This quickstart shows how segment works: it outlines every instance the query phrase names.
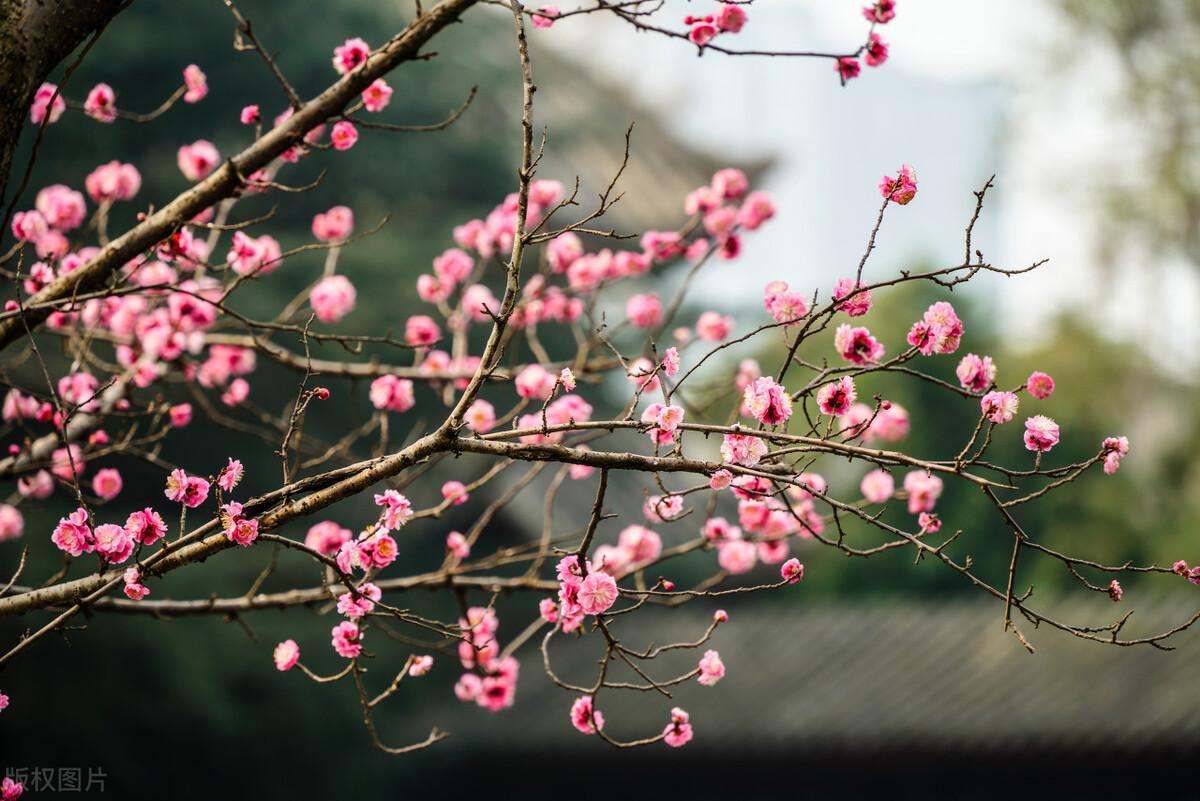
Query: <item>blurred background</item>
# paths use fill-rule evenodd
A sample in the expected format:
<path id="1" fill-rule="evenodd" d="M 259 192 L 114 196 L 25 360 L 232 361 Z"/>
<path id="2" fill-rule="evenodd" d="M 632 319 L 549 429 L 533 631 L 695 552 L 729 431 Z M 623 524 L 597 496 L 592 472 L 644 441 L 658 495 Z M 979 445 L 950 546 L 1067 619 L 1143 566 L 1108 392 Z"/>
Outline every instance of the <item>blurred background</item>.
<path id="1" fill-rule="evenodd" d="M 996 175 L 975 239 L 988 261 L 1016 268 L 1046 257 L 1049 265 L 1018 279 L 983 275 L 951 297 L 968 327 L 963 350 L 994 356 L 1002 385 L 1044 369 L 1060 387 L 1043 408 L 1064 426 L 1054 462 L 1088 458 L 1105 435 L 1128 434 L 1133 450 L 1116 477 L 1095 472 L 1019 516 L 1039 542 L 1108 563 L 1198 561 L 1200 323 L 1200 2 L 1193 0 L 904 0 L 882 34 L 892 47 L 889 63 L 842 87 L 825 61 L 719 57 L 588 16 L 531 32 L 539 124 L 550 131 L 541 177 L 580 181 L 589 199 L 620 166 L 626 126 L 634 123 L 624 199 L 607 221 L 626 233 L 680 225 L 683 195 L 723 166 L 740 166 L 779 202 L 779 216 L 748 241 L 740 260 L 707 269 L 681 319 L 711 308 L 736 315 L 741 333 L 761 322 L 761 286 L 781 276 L 797 287 L 828 287 L 857 264 L 877 210 L 879 177 L 909 162 L 921 178 L 917 200 L 888 214 L 866 277 L 958 263 L 975 190 Z M 332 673 L 339 661 L 326 646 L 331 618 L 301 609 L 232 621 L 95 615 L 16 661 L 0 678 L 13 703 L 0 720 L 0 767 L 99 767 L 116 797 L 263 798 L 406 795 L 421 798 L 600 798 L 623 792 L 700 798 L 1083 797 L 1102 792 L 1196 799 L 1189 758 L 1200 755 L 1200 645 L 1191 631 L 1175 639 L 1176 651 L 1104 648 L 1049 631 L 1031 631 L 1032 657 L 1002 627 L 1002 610 L 949 571 L 899 551 L 858 561 L 816 547 L 797 549 L 808 575 L 796 590 L 728 603 L 731 620 L 715 637 L 730 674 L 717 688 L 683 687 L 676 702 L 691 711 L 698 736 L 687 748 L 618 752 L 569 728 L 570 696 L 548 683 L 535 648 L 524 648 L 516 706 L 497 715 L 457 701 L 450 690 L 460 671 L 449 658 L 380 712 L 381 736 L 393 745 L 420 739 L 434 724 L 454 735 L 433 749 L 398 759 L 372 751 L 349 686 L 315 687 L 296 673 L 276 674 L 269 657 L 275 641 L 294 636 L 314 670 Z M 332 167 L 312 193 L 246 201 L 246 216 L 280 205 L 268 229 L 286 248 L 311 241 L 311 215 L 339 203 L 352 206 L 360 231 L 391 215 L 386 227 L 341 253 L 340 267 L 358 286 L 359 307 L 338 330 L 381 334 L 424 308 L 411 289 L 461 221 L 485 214 L 515 187 L 519 87 L 508 12 L 483 6 L 436 41 L 437 58 L 396 71 L 389 122 L 436 123 L 477 85 L 480 93 L 465 117 L 443 134 L 365 132 L 352 154 L 317 154 L 280 175 L 297 185 Z M 117 18 L 67 88 L 73 99 L 102 79 L 117 89 L 119 107 L 147 111 L 172 92 L 186 63 L 200 64 L 213 92 L 202 104 L 178 106 L 151 126 L 98 125 L 75 112 L 49 130 L 31 187 L 61 182 L 77 188 L 99 162 L 132 161 L 145 177 L 139 201 L 160 204 L 186 186 L 174 163 L 177 146 L 207 137 L 226 155 L 248 143 L 237 110 L 258 101 L 269 119 L 286 104 L 254 54 L 231 51 L 232 21 L 220 3 L 137 3 Z M 318 7 L 245 0 L 239 6 L 305 97 L 329 83 L 331 48 L 354 35 L 376 46 L 404 24 L 398 4 L 350 0 Z M 1172 577 L 1128 581 L 1122 607 L 1084 589 L 1057 563 L 1027 562 L 1018 577 L 1054 616 L 1103 625 L 1133 607 L 1126 634 L 1137 636 L 1184 621 L 1197 609 L 1198 589 Z M 759 0 L 736 44 L 748 48 L 854 49 L 864 33 L 859 0 Z M 870 387 L 911 410 L 910 453 L 937 458 L 970 435 L 975 407 L 922 385 L 878 379 Z M 266 441 L 196 425 L 174 437 L 163 457 L 199 470 L 237 454 L 248 464 L 247 492 L 272 488 L 279 466 Z M 1012 541 L 976 494 L 950 487 L 937 509 L 986 577 L 1003 578 Z M 154 584 L 156 597 L 243 593 L 269 558 L 256 548 Z M 308 253 L 238 296 L 239 310 L 265 318 L 319 275 L 324 254 Z M 896 348 L 912 319 L 946 293 L 914 286 L 879 296 L 869 327 Z M 463 527 L 510 479 L 402 542 L 406 571 L 437 565 L 446 531 Z M 488 528 L 485 542 L 520 543 L 540 527 L 549 468 Z M 692 639 L 715 608 L 706 601 L 627 626 L 631 642 Z M 611 696 L 603 708 L 618 737 L 658 732 L 672 701 Z M 40 508 L 25 505 L 31 576 L 49 576 L 60 563 L 45 536 L 67 503 L 61 494 Z M 105 509 L 117 518 L 160 497 L 162 470 L 119 460 L 127 489 Z M 310 419 L 311 434 L 331 440 L 367 416 L 366 385 L 333 384 L 346 414 Z M 251 408 L 278 412 L 293 398 L 297 375 L 267 363 L 252 378 Z M 555 528 L 578 530 L 595 481 L 564 484 Z M 597 655 L 589 638 L 554 651 L 560 674 L 583 680 Z M 536 596 L 498 600 L 504 643 L 536 615 Z M 440 413 L 437 398 L 419 392 L 419 404 L 393 430 L 419 429 Z M 418 612 L 454 616 L 455 600 L 422 592 L 402 600 Z M 816 468 L 852 494 L 865 467 L 831 462 Z M 673 568 L 681 585 L 712 572 L 713 554 L 695 554 Z M 334 508 L 329 518 L 354 528 L 372 516 L 366 498 Z M 272 587 L 314 583 L 311 568 L 285 558 Z M 755 342 L 729 351 L 726 367 L 747 356 L 778 364 L 775 345 Z M 597 409 L 618 405 L 620 386 L 588 388 Z M 996 444 L 996 460 L 1024 463 L 1016 435 Z M 0 620 L 0 640 L 11 644 L 32 621 Z M 668 545 L 695 535 L 687 521 L 660 528 Z M 644 281 L 666 296 L 682 276 L 670 271 Z M 642 484 L 618 485 L 630 510 L 641 506 Z M 15 565 L 21 543 L 0 544 L 0 570 Z M 410 493 L 428 505 L 440 480 Z M 952 381 L 954 359 L 928 363 Z M 407 647 L 377 642 L 381 656 Z"/>

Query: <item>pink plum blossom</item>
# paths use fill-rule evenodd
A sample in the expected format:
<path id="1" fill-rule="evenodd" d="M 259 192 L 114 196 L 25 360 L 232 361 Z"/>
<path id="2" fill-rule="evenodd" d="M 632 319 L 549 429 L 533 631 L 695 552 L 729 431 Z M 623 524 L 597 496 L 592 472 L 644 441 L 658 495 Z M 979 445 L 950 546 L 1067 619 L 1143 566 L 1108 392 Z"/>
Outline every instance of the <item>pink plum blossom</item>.
<path id="1" fill-rule="evenodd" d="M 1015 393 L 1006 391 L 992 391 L 983 396 L 980 403 L 983 415 L 993 423 L 1000 424 L 1011 421 L 1017 412 L 1019 404 L 1019 398 Z"/>
<path id="2" fill-rule="evenodd" d="M 853 379 L 849 376 L 844 376 L 836 381 L 822 386 L 817 393 L 817 400 L 819 408 L 822 414 L 838 416 L 846 413 L 857 397 Z"/>
<path id="3" fill-rule="evenodd" d="M 860 283 L 856 284 L 855 279 L 845 277 L 837 280 L 833 293 L 834 301 L 841 301 L 836 304 L 835 308 L 846 313 L 851 317 L 860 317 L 866 315 L 870 310 L 872 303 L 871 293 Z"/>
<path id="4" fill-rule="evenodd" d="M 592 696 L 582 696 L 574 701 L 570 714 L 572 725 L 580 732 L 588 735 L 595 734 L 597 730 L 604 728 L 604 717 L 602 713 L 594 709 Z"/>
<path id="5" fill-rule="evenodd" d="M 368 394 L 371 403 L 376 409 L 397 412 L 406 412 L 415 405 L 414 388 L 413 382 L 408 379 L 402 379 L 390 374 L 386 374 L 373 380 Z"/>
<path id="6" fill-rule="evenodd" d="M 36 125 L 56 123 L 66 109 L 65 100 L 54 83 L 42 83 L 36 91 L 30 110 L 30 119 Z"/>
<path id="7" fill-rule="evenodd" d="M 122 477 L 118 470 L 111 468 L 105 468 L 98 471 L 92 479 L 92 488 L 96 495 L 106 501 L 114 499 L 121 492 L 123 485 Z"/>
<path id="8" fill-rule="evenodd" d="M 1026 383 L 1026 388 L 1034 398 L 1041 400 L 1045 399 L 1051 395 L 1055 388 L 1055 383 L 1052 377 L 1043 372 L 1035 371 L 1029 377 Z"/>
<path id="9" fill-rule="evenodd" d="M 168 499 L 183 504 L 189 508 L 199 507 L 207 499 L 210 487 L 208 481 L 197 476 L 190 476 L 181 469 L 174 469 L 168 476 L 166 488 L 164 493 Z"/>
<path id="10" fill-rule="evenodd" d="M 358 625 L 350 621 L 343 621 L 331 630 L 331 641 L 334 649 L 338 655 L 348 659 L 358 657 L 362 649 L 361 640 L 362 636 Z"/>
<path id="11" fill-rule="evenodd" d="M 358 131 L 354 124 L 346 120 L 340 120 L 333 125 L 330 136 L 331 141 L 335 150 L 344 151 L 353 147 L 356 143 L 359 137 Z"/>
<path id="12" fill-rule="evenodd" d="M 995 380 L 996 368 L 990 356 L 979 356 L 973 353 L 969 353 L 962 358 L 956 369 L 956 374 L 961 385 L 966 389 L 976 392 L 980 392 L 986 389 Z"/>
<path id="13" fill-rule="evenodd" d="M 106 83 L 101 82 L 96 84 L 89 92 L 84 104 L 84 111 L 86 115 L 102 123 L 113 123 L 118 115 L 115 104 L 116 96 L 114 90 Z"/>
<path id="14" fill-rule="evenodd" d="M 363 39 L 357 37 L 346 40 L 343 44 L 336 47 L 332 61 L 335 71 L 340 74 L 344 74 L 353 70 L 362 64 L 370 54 L 370 47 Z"/>
<path id="15" fill-rule="evenodd" d="M 299 647 L 295 641 L 291 639 L 287 639 L 278 643 L 273 652 L 273 659 L 277 670 L 282 672 L 290 670 L 298 663 L 300 655 L 300 651 Z"/>
<path id="16" fill-rule="evenodd" d="M 917 191 L 917 180 L 915 171 L 910 165 L 902 165 L 897 172 L 896 177 L 884 176 L 879 184 L 880 192 L 884 198 L 899 205 L 906 205 L 914 198 Z"/>
<path id="17" fill-rule="evenodd" d="M 699 675 L 697 680 L 702 685 L 711 687 L 716 685 L 725 675 L 726 669 L 718 651 L 711 649 L 705 651 L 698 664 Z"/>
<path id="18" fill-rule="evenodd" d="M 179 148 L 177 155 L 177 163 L 180 170 L 187 180 L 195 182 L 207 176 L 220 162 L 220 154 L 214 145 L 209 141 L 201 139 L 188 145 L 184 145 Z"/>
<path id="19" fill-rule="evenodd" d="M 185 103 L 194 104 L 203 99 L 208 93 L 208 87 L 205 73 L 195 64 L 189 64 L 183 71 L 184 82 L 186 89 L 183 99 Z"/>
<path id="20" fill-rule="evenodd" d="M 937 500 L 940 496 L 943 489 L 943 479 L 920 470 L 914 470 L 906 474 L 903 484 L 907 497 L 909 514 L 917 514 L 921 512 L 932 512 Z"/>
<path id="21" fill-rule="evenodd" d="M 881 469 L 876 469 L 867 473 L 860 482 L 860 490 L 867 501 L 873 504 L 879 504 L 884 503 L 894 495 L 895 485 L 893 477 L 887 472 Z"/>
<path id="22" fill-rule="evenodd" d="M 1036 415 L 1029 418 L 1025 421 L 1024 443 L 1027 449 L 1036 452 L 1049 452 L 1060 440 L 1060 430 L 1058 424 L 1052 419 L 1042 415 Z"/>
<path id="23" fill-rule="evenodd" d="M 328 324 L 335 324 L 355 309 L 357 294 L 355 288 L 348 278 L 338 273 L 321 279 L 310 292 L 309 302 L 318 321 Z"/>
<path id="24" fill-rule="evenodd" d="M 789 584 L 794 584 L 803 579 L 804 575 L 804 565 L 799 562 L 797 558 L 790 558 L 781 567 L 781 578 Z"/>
<path id="25" fill-rule="evenodd" d="M 362 96 L 364 107 L 368 112 L 380 112 L 389 105 L 393 90 L 383 78 L 378 78 L 363 91 Z"/>
<path id="26" fill-rule="evenodd" d="M 674 748 L 682 747 L 693 739 L 694 733 L 690 723 L 688 713 L 677 707 L 671 710 L 671 721 L 663 731 L 664 743 Z"/>
<path id="27" fill-rule="evenodd" d="M 792 415 L 792 400 L 785 388 L 770 377 L 761 377 L 745 387 L 743 394 L 743 408 L 761 424 L 771 426 L 785 424 Z"/>

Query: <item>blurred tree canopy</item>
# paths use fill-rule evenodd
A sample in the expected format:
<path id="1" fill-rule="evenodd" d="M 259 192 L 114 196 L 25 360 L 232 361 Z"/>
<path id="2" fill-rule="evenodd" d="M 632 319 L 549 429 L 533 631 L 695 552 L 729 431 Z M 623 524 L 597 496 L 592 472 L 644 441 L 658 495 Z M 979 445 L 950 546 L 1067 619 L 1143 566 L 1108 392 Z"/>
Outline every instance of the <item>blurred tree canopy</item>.
<path id="1" fill-rule="evenodd" d="M 1055 0 L 1058 7 L 1077 33 L 1066 52 L 1084 56 L 1098 47 L 1118 58 L 1125 81 L 1118 101 L 1124 107 L 1118 117 L 1130 117 L 1146 133 L 1140 153 L 1126 148 L 1097 179 L 1104 199 L 1105 224 L 1115 234 L 1105 239 L 1115 247 L 1123 235 L 1136 234 L 1141 242 L 1159 252 L 1179 251 L 1195 264 L 1200 264 L 1200 46 L 1200 0 Z"/>

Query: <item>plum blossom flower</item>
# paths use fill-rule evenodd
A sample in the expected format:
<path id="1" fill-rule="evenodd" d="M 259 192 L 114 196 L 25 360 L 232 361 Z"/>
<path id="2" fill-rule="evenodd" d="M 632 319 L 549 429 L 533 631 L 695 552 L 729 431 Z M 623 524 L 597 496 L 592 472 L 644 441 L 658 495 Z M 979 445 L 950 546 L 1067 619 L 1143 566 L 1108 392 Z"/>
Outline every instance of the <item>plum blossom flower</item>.
<path id="1" fill-rule="evenodd" d="M 674 442 L 675 432 L 684 415 L 683 407 L 653 403 L 641 414 L 641 421 L 652 425 L 646 432 L 653 443 L 660 445 L 666 445 Z"/>
<path id="2" fill-rule="evenodd" d="M 258 520 L 253 518 L 246 518 L 238 516 L 232 516 L 224 530 L 224 534 L 228 540 L 242 547 L 249 547 L 258 538 Z"/>
<path id="3" fill-rule="evenodd" d="M 65 100 L 58 91 L 58 87 L 54 84 L 46 82 L 41 84 L 35 94 L 30 110 L 31 121 L 36 125 L 56 123 L 66 108 Z"/>
<path id="4" fill-rule="evenodd" d="M 454 505 L 461 505 L 465 503 L 469 500 L 469 494 L 465 485 L 461 481 L 452 480 L 444 483 L 441 489 L 442 496 L 445 500 L 449 501 Z"/>
<path id="5" fill-rule="evenodd" d="M 314 237 L 323 242 L 339 242 L 348 238 L 353 231 L 354 225 L 354 217 L 352 209 L 343 205 L 332 207 L 325 212 L 314 215 L 311 227 Z"/>
<path id="6" fill-rule="evenodd" d="M 353 147 L 357 142 L 359 135 L 355 125 L 347 120 L 341 120 L 333 125 L 330 136 L 331 142 L 335 150 L 344 151 Z"/>
<path id="7" fill-rule="evenodd" d="M 244 466 L 239 460 L 229 457 L 227 466 L 222 469 L 217 479 L 217 484 L 226 492 L 232 492 L 242 479 L 244 475 Z"/>
<path id="8" fill-rule="evenodd" d="M 804 578 L 804 565 L 799 562 L 797 558 L 790 558 L 781 567 L 781 578 L 790 584 L 794 584 Z"/>
<path id="9" fill-rule="evenodd" d="M 514 385 L 518 395 L 523 398 L 534 399 L 545 399 L 553 392 L 558 379 L 539 364 L 530 364 L 518 373 L 514 380 Z"/>
<path id="10" fill-rule="evenodd" d="M 677 707 L 671 710 L 671 721 L 663 731 L 664 742 L 668 745 L 675 748 L 681 747 L 693 739 L 694 733 L 690 723 L 688 713 Z"/>
<path id="11" fill-rule="evenodd" d="M 193 410 L 191 404 L 184 403 L 173 405 L 168 409 L 168 414 L 172 427 L 179 428 L 187 426 L 191 422 Z"/>
<path id="12" fill-rule="evenodd" d="M 393 489 L 388 489 L 383 493 L 374 495 L 374 501 L 377 506 L 383 507 L 381 518 L 382 525 L 388 529 L 393 530 L 403 527 L 414 514 L 411 503 L 407 497 Z"/>
<path id="13" fill-rule="evenodd" d="M 543 29 L 552 27 L 556 19 L 561 13 L 559 7 L 551 5 L 543 6 L 536 11 L 530 12 L 531 22 L 535 28 Z"/>
<path id="14" fill-rule="evenodd" d="M 86 205 L 83 195 L 79 192 L 61 184 L 54 184 L 39 191 L 35 199 L 35 207 L 50 227 L 59 231 L 68 231 L 77 228 L 82 224 L 86 214 Z M 41 245 L 39 241 L 39 253 Z"/>
<path id="15" fill-rule="evenodd" d="M 836 282 L 833 292 L 833 299 L 840 302 L 835 305 L 835 309 L 846 312 L 850 317 L 860 317 L 866 315 L 870 310 L 872 303 L 871 293 L 860 283 L 856 283 L 853 278 L 843 277 Z"/>
<path id="16" fill-rule="evenodd" d="M 770 377 L 761 377 L 745 387 L 743 394 L 743 407 L 750 415 L 764 425 L 774 426 L 784 424 L 790 419 L 792 412 L 792 401 L 785 388 Z"/>
<path id="17" fill-rule="evenodd" d="M 10 504 L 0 504 L 0 542 L 12 541 L 18 539 L 22 536 L 24 528 L 24 520 L 22 515 L 16 507 Z"/>
<path id="18" fill-rule="evenodd" d="M 817 393 L 818 406 L 822 414 L 837 416 L 845 414 L 856 399 L 856 390 L 853 379 L 849 376 L 844 376 L 834 382 L 828 383 L 820 388 Z"/>
<path id="19" fill-rule="evenodd" d="M 189 476 L 184 470 L 176 468 L 168 476 L 166 488 L 164 493 L 168 499 L 183 504 L 189 508 L 195 508 L 201 505 L 207 499 L 210 487 L 209 482 L 197 476 Z"/>
<path id="20" fill-rule="evenodd" d="M 920 525 L 922 532 L 929 533 L 936 533 L 942 528 L 942 522 L 936 514 L 932 514 L 925 512 L 921 512 L 918 516 L 918 524 Z"/>
<path id="21" fill-rule="evenodd" d="M 688 37 L 690 41 L 700 47 L 702 47 L 718 34 L 718 29 L 711 23 L 701 20 L 696 22 L 688 33 Z"/>
<path id="22" fill-rule="evenodd" d="M 131 200 L 141 188 L 141 174 L 132 164 L 123 163 L 113 160 L 94 169 L 85 179 L 85 189 L 94 202 L 99 203 Z"/>
<path id="23" fill-rule="evenodd" d="M 859 326 L 853 327 L 847 324 L 841 324 L 835 334 L 834 344 L 836 349 L 843 358 L 856 365 L 865 365 L 878 362 L 883 358 L 885 351 L 883 344 L 873 337 L 867 328 Z"/>
<path id="24" fill-rule="evenodd" d="M 92 530 L 89 525 L 87 511 L 81 507 L 77 509 L 66 517 L 60 519 L 51 536 L 52 542 L 61 550 L 74 557 L 78 557 L 84 553 L 91 553 L 95 548 L 95 542 Z"/>
<path id="25" fill-rule="evenodd" d="M 718 651 L 709 648 L 698 662 L 699 675 L 697 681 L 704 686 L 714 686 L 725 676 L 726 670 Z"/>
<path id="26" fill-rule="evenodd" d="M 696 333 L 699 338 L 712 342 L 719 342 L 727 339 L 735 327 L 735 322 L 732 316 L 721 314 L 715 311 L 704 311 L 698 318 L 696 324 Z"/>
<path id="27" fill-rule="evenodd" d="M 729 487 L 732 482 L 732 474 L 728 469 L 720 468 L 711 475 L 709 484 L 711 489 L 718 491 Z"/>
<path id="28" fill-rule="evenodd" d="M 627 301 L 626 313 L 631 322 L 636 326 L 642 328 L 652 328 L 661 322 L 663 312 L 662 305 L 657 295 L 653 293 L 635 294 Z"/>
<path id="29" fill-rule="evenodd" d="M 338 553 L 339 549 L 353 537 L 352 532 L 331 521 L 322 521 L 310 527 L 305 538 L 305 546 L 326 556 L 332 556 Z"/>
<path id="30" fill-rule="evenodd" d="M 321 279 L 310 292 L 309 301 L 315 316 L 322 323 L 333 324 L 338 322 L 355 309 L 356 303 L 356 289 L 347 277 L 336 274 Z"/>
<path id="31" fill-rule="evenodd" d="M 572 370 L 568 367 L 563 367 L 558 378 L 559 383 L 569 392 L 575 391 L 576 386 L 576 378 Z"/>
<path id="32" fill-rule="evenodd" d="M 960 362 L 956 369 L 956 374 L 961 385 L 966 389 L 976 392 L 980 392 L 990 386 L 995 378 L 996 368 L 990 356 L 979 356 L 973 353 L 967 353 Z"/>
<path id="33" fill-rule="evenodd" d="M 112 500 L 119 495 L 123 487 L 123 481 L 119 471 L 112 468 L 98 470 L 92 481 L 92 488 L 96 495 L 106 501 Z"/>
<path id="34" fill-rule="evenodd" d="M 905 164 L 900 167 L 895 177 L 889 176 L 884 176 L 879 185 L 881 195 L 886 199 L 900 205 L 906 205 L 914 198 L 917 191 L 917 179 L 915 171 L 910 165 Z"/>
<path id="35" fill-rule="evenodd" d="M 1123 589 L 1120 583 L 1115 579 L 1111 580 L 1107 590 L 1110 597 L 1113 602 L 1120 602 L 1123 596 Z"/>
<path id="36" fill-rule="evenodd" d="M 850 57 L 841 57 L 836 60 L 835 70 L 839 75 L 843 83 L 854 78 L 858 77 L 861 71 L 861 67 L 857 59 Z"/>
<path id="37" fill-rule="evenodd" d="M 937 500 L 940 496 L 943 489 L 943 479 L 920 470 L 914 470 L 906 474 L 904 481 L 904 488 L 907 495 L 909 514 L 917 514 L 921 512 L 932 512 Z"/>
<path id="38" fill-rule="evenodd" d="M 892 20 L 895 16 L 895 0 L 877 0 L 877 2 L 863 8 L 863 16 L 870 22 L 874 24 L 885 24 Z"/>
<path id="39" fill-rule="evenodd" d="M 0 801 L 15 801 L 21 797 L 24 791 L 24 784 L 7 776 L 0 783 Z M 4 702 L 0 705 L 0 709 L 6 708 L 8 704 L 8 696 L 4 695 L 0 692 L 0 698 Z"/>
<path id="40" fill-rule="evenodd" d="M 643 514 L 648 521 L 655 523 L 664 523 L 680 517 L 683 513 L 683 498 L 679 495 L 669 495 L 665 496 L 649 495 L 643 505 Z"/>
<path id="41" fill-rule="evenodd" d="M 337 612 L 356 622 L 374 610 L 375 604 L 382 596 L 382 592 L 377 585 L 367 582 L 357 588 L 357 595 L 348 591 L 339 596 L 337 602 Z"/>
<path id="42" fill-rule="evenodd" d="M 393 90 L 383 78 L 377 79 L 363 91 L 362 96 L 364 107 L 368 112 L 380 112 L 389 105 Z"/>
<path id="43" fill-rule="evenodd" d="M 592 570 L 582 581 L 579 585 L 577 593 L 577 602 L 585 614 L 598 615 L 603 613 L 613 606 L 619 594 L 617 584 L 614 578 L 606 573 Z"/>
<path id="44" fill-rule="evenodd" d="M 1101 445 L 1104 452 L 1103 463 L 1104 472 L 1110 475 L 1116 472 L 1119 467 L 1121 459 L 1128 454 L 1129 450 L 1128 438 L 1124 436 L 1106 438 Z"/>
<path id="45" fill-rule="evenodd" d="M 418 677 L 426 675 L 431 669 L 433 665 L 433 657 L 429 655 L 420 655 L 414 657 L 407 674 L 412 677 Z"/>
<path id="46" fill-rule="evenodd" d="M 947 354 L 955 352 L 959 346 L 964 329 L 961 321 L 950 303 L 942 301 L 932 304 L 923 315 L 923 319 L 913 324 L 906 341 L 924 355 L 931 355 L 935 353 Z"/>
<path id="47" fill-rule="evenodd" d="M 496 418 L 494 407 L 490 402 L 482 399 L 476 399 L 464 414 L 464 422 L 468 428 L 477 433 L 482 434 L 489 432 L 495 426 Z"/>
<path id="48" fill-rule="evenodd" d="M 792 325 L 798 324 L 800 320 L 808 313 L 808 307 L 806 299 L 801 293 L 789 291 L 787 282 L 781 281 L 773 281 L 766 286 L 764 293 L 764 306 L 767 311 L 777 322 Z"/>
<path id="49" fill-rule="evenodd" d="M 460 559 L 464 559 L 468 557 L 470 553 L 470 545 L 465 536 L 461 532 L 453 531 L 447 535 L 446 544 L 447 550 Z"/>
<path id="50" fill-rule="evenodd" d="M 110 564 L 120 564 L 127 560 L 133 551 L 134 545 L 133 537 L 122 527 L 115 524 L 101 524 L 94 529 L 95 552 L 102 556 Z"/>
<path id="51" fill-rule="evenodd" d="M 362 648 L 361 642 L 362 636 L 359 626 L 352 621 L 343 621 L 331 630 L 331 638 L 332 646 L 339 656 L 350 659 L 360 655 Z"/>
<path id="52" fill-rule="evenodd" d="M 102 82 L 96 84 L 89 92 L 84 104 L 84 111 L 86 115 L 102 123 L 113 123 L 118 115 L 115 104 L 116 95 L 111 86 Z"/>
<path id="53" fill-rule="evenodd" d="M 42 214 L 35 210 L 15 212 L 11 228 L 13 235 L 17 240 L 25 242 L 35 242 L 45 236 L 49 230 L 49 226 Z"/>
<path id="54" fill-rule="evenodd" d="M 588 735 L 595 734 L 597 730 L 602 729 L 604 725 L 604 717 L 602 713 L 594 709 L 592 696 L 582 696 L 574 701 L 570 714 L 572 725 L 580 732 Z"/>
<path id="55" fill-rule="evenodd" d="M 240 123 L 244 125 L 257 125 L 262 119 L 260 106 L 257 104 L 251 104 L 242 108 L 239 117 Z"/>
<path id="56" fill-rule="evenodd" d="M 738 212 L 737 223 L 741 228 L 751 231 L 757 230 L 763 224 L 774 217 L 776 213 L 776 206 L 774 201 L 768 193 L 760 191 L 755 191 L 746 196 Z"/>
<path id="57" fill-rule="evenodd" d="M 1053 392 L 1055 388 L 1055 383 L 1052 377 L 1043 372 L 1036 371 L 1031 374 L 1027 380 L 1026 385 L 1027 390 L 1037 399 L 1042 400 L 1050 396 Z"/>
<path id="58" fill-rule="evenodd" d="M 135 541 L 148 546 L 153 544 L 167 534 L 167 525 L 159 513 L 152 508 L 146 507 L 145 509 L 131 513 L 126 520 L 125 527 Z"/>
<path id="59" fill-rule="evenodd" d="M 203 99 L 208 93 L 208 87 L 205 73 L 195 64 L 189 64 L 183 71 L 184 81 L 186 89 L 183 99 L 185 103 L 194 104 Z"/>
<path id="60" fill-rule="evenodd" d="M 889 47 L 877 33 L 871 33 L 866 48 L 864 60 L 869 67 L 879 67 L 887 60 L 889 53 Z"/>
<path id="61" fill-rule="evenodd" d="M 739 33 L 747 22 L 747 13 L 741 5 L 722 3 L 716 18 L 716 25 L 722 32 Z"/>
<path id="62" fill-rule="evenodd" d="M 356 37 L 347 40 L 341 45 L 335 48 L 332 63 L 336 72 L 343 74 L 351 71 L 361 65 L 370 54 L 370 47 L 363 39 Z"/>
<path id="63" fill-rule="evenodd" d="M 895 483 L 893 477 L 887 472 L 881 469 L 876 469 L 867 473 L 860 482 L 860 490 L 867 501 L 873 504 L 879 504 L 884 503 L 891 498 L 895 490 Z"/>
<path id="64" fill-rule="evenodd" d="M 220 161 L 220 154 L 214 145 L 209 141 L 201 139 L 188 145 L 184 145 L 179 148 L 177 155 L 177 163 L 180 170 L 186 179 L 194 182 L 202 179 L 212 172 Z"/>
<path id="65" fill-rule="evenodd" d="M 768 451 L 768 446 L 762 439 L 751 435 L 735 434 L 725 434 L 720 450 L 723 461 L 748 467 L 756 465 Z"/>
<path id="66" fill-rule="evenodd" d="M 132 567 L 125 570 L 123 576 L 124 586 L 123 590 L 126 596 L 132 600 L 137 601 L 141 600 L 150 594 L 149 589 L 140 583 L 140 573 L 137 567 Z"/>
<path id="67" fill-rule="evenodd" d="M 296 642 L 292 639 L 288 639 L 278 643 L 273 652 L 273 659 L 277 670 L 283 672 L 290 670 L 298 663 L 300 655 L 300 649 Z"/>
<path id="68" fill-rule="evenodd" d="M 1026 419 L 1025 426 L 1024 441 L 1027 449 L 1036 452 L 1049 452 L 1060 440 L 1060 430 L 1058 424 L 1052 419 L 1042 415 L 1036 415 Z"/>
<path id="69" fill-rule="evenodd" d="M 375 409 L 397 412 L 406 412 L 415 405 L 414 389 L 413 382 L 408 379 L 402 379 L 390 374 L 386 374 L 375 379 L 370 386 L 369 398 Z"/>
<path id="70" fill-rule="evenodd" d="M 984 395 L 981 399 L 981 411 L 992 423 L 1001 424 L 1011 421 L 1017 412 L 1019 404 L 1019 398 L 1015 393 L 1006 391 L 992 391 Z"/>
<path id="71" fill-rule="evenodd" d="M 721 568 L 734 575 L 746 573 L 755 566 L 757 559 L 757 552 L 753 543 L 743 539 L 728 539 L 720 542 L 718 546 L 718 563 Z"/>

